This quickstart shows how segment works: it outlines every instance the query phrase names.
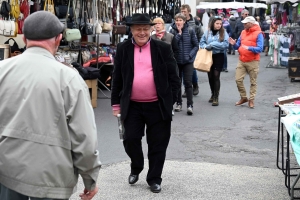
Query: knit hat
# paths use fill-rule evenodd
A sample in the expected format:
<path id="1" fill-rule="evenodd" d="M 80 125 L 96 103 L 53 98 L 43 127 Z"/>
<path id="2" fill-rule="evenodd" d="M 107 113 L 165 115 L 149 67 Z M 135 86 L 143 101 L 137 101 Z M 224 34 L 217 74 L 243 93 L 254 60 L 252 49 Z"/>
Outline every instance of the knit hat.
<path id="1" fill-rule="evenodd" d="M 64 31 L 64 26 L 55 15 L 47 11 L 37 11 L 27 17 L 25 20 L 23 28 L 23 32 L 26 39 L 33 40 L 38 40 L 49 39 L 55 37 Z"/>

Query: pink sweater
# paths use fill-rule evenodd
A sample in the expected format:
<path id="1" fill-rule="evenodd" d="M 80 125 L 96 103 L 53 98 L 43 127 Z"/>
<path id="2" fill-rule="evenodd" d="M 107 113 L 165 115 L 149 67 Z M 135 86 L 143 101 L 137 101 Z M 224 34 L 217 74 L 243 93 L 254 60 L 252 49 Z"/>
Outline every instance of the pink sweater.
<path id="1" fill-rule="evenodd" d="M 131 99 L 132 101 L 141 102 L 150 102 L 157 101 L 158 99 L 156 91 L 156 87 L 155 85 L 152 64 L 150 46 L 150 39 L 149 42 L 143 46 L 141 47 L 135 44 L 134 51 L 134 77 L 133 81 Z"/>
<path id="2" fill-rule="evenodd" d="M 150 45 L 150 39 L 149 42 L 143 46 L 141 47 L 140 47 L 134 43 L 135 47 L 134 48 L 134 76 L 132 88 L 131 99 L 132 101 L 141 102 L 153 102 L 158 100 L 154 78 L 151 56 Z M 119 104 L 117 105 L 113 105 L 113 110 L 120 110 L 120 106 Z"/>

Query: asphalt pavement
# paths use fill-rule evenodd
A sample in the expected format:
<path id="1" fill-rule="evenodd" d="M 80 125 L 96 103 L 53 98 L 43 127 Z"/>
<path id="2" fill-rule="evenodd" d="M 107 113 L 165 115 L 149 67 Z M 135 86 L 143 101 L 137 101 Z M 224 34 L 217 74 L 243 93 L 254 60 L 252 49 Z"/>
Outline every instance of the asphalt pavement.
<path id="1" fill-rule="evenodd" d="M 219 199 L 250 200 L 279 200 L 290 199 L 286 188 L 283 172 L 276 167 L 278 109 L 272 105 L 279 97 L 295 93 L 299 93 L 300 81 L 290 82 L 287 69 L 266 68 L 271 58 L 261 54 L 260 71 L 258 77 L 258 87 L 254 110 L 246 105 L 237 107 L 234 103 L 240 99 L 234 78 L 238 55 L 228 55 L 228 73 L 222 71 L 221 78 L 220 102 L 219 106 L 212 106 L 208 102 L 210 91 L 206 73 L 198 72 L 200 92 L 194 99 L 194 116 L 188 116 L 184 105 L 182 111 L 175 114 L 172 124 L 172 133 L 162 178 L 162 193 L 155 194 L 150 191 L 145 179 L 148 166 L 145 158 L 145 168 L 140 175 L 140 180 L 134 185 L 129 185 L 127 180 L 130 172 L 130 162 L 118 137 L 117 119 L 111 115 L 110 99 L 106 98 L 101 91 L 98 91 L 98 107 L 94 109 L 98 131 L 100 158 L 103 166 L 99 174 L 98 183 L 99 191 L 95 199 L 192 199 L 215 200 Z M 77 191 L 70 199 L 79 199 L 79 193 L 84 190 L 80 177 Z M 248 94 L 250 85 L 248 76 L 245 77 L 245 84 Z M 147 159 L 147 144 L 143 138 L 143 146 L 145 157 Z M 291 165 L 298 166 L 292 153 Z M 110 95 L 109 91 L 103 91 L 105 95 Z M 186 104 L 186 98 L 182 104 Z M 300 196 L 300 192 L 295 194 Z"/>

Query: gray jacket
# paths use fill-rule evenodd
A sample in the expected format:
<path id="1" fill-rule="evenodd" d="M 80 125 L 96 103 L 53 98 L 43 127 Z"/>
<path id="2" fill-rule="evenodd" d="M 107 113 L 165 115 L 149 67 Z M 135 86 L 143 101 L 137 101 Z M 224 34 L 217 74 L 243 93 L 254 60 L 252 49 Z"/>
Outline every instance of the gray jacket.
<path id="1" fill-rule="evenodd" d="M 203 34 L 203 30 L 201 25 L 196 25 L 195 21 L 192 15 L 190 13 L 190 20 L 187 21 L 187 22 L 190 28 L 191 26 L 194 30 L 195 31 L 198 42 L 199 44 L 201 39 L 201 38 Z"/>
<path id="2" fill-rule="evenodd" d="M 71 196 L 78 181 L 78 173 L 82 176 L 86 190 L 95 188 L 100 166 L 97 138 L 97 133 L 93 111 L 87 86 L 83 80 L 76 71 L 56 61 L 53 55 L 45 49 L 37 47 L 30 47 L 23 54 L 0 62 L 0 155 L 0 183 L 7 187 L 25 195 L 40 198 L 66 199 Z"/>

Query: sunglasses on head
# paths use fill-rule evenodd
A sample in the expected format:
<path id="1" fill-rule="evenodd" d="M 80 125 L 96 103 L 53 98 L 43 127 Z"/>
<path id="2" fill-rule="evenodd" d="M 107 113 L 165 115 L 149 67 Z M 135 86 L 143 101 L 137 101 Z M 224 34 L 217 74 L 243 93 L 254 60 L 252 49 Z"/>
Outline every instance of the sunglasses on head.
<path id="1" fill-rule="evenodd" d="M 219 16 L 214 16 L 215 19 L 221 19 L 221 17 Z"/>

